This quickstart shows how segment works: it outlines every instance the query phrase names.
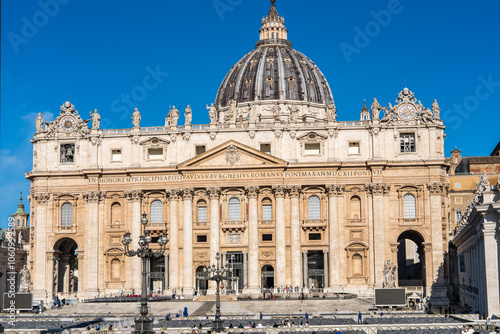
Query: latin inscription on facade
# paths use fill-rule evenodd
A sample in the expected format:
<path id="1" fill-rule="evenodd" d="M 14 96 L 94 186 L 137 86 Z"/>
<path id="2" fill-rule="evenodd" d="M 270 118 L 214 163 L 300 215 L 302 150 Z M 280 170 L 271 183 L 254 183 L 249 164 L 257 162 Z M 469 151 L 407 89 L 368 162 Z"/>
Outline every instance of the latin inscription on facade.
<path id="1" fill-rule="evenodd" d="M 343 178 L 360 177 L 368 177 L 378 175 L 382 175 L 382 171 L 358 170 L 356 171 L 284 171 L 262 172 L 238 172 L 216 173 L 190 174 L 159 175 L 149 176 L 105 177 L 101 178 L 93 177 L 89 177 L 89 183 L 109 184 L 126 183 L 153 182 L 185 181 L 194 180 L 213 180 L 236 179 L 250 179 L 273 178 L 282 178 L 286 179 L 297 178 L 304 178 L 345 177 Z"/>

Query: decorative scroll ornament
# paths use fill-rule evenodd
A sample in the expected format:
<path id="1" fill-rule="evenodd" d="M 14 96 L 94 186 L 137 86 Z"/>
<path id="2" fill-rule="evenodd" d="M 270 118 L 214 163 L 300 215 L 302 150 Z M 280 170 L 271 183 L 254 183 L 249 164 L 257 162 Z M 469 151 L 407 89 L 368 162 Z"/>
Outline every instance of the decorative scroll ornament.
<path id="1" fill-rule="evenodd" d="M 226 152 L 226 160 L 230 165 L 234 165 L 235 163 L 239 161 L 240 155 L 240 154 L 237 147 L 235 145 L 231 145 L 227 147 Z"/>

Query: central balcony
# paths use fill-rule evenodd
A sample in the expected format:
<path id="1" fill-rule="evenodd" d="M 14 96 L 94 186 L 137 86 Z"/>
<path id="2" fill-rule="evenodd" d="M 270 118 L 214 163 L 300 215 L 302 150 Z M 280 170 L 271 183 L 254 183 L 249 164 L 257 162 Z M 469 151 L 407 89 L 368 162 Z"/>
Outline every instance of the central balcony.
<path id="1" fill-rule="evenodd" d="M 222 222 L 221 220 L 222 229 L 225 233 L 227 231 L 234 232 L 243 232 L 246 228 L 246 221 L 235 221 L 223 220 Z"/>
<path id="2" fill-rule="evenodd" d="M 327 226 L 327 220 L 325 219 L 306 219 L 302 220 L 302 226 L 303 230 L 308 231 L 316 231 L 325 230 Z"/>

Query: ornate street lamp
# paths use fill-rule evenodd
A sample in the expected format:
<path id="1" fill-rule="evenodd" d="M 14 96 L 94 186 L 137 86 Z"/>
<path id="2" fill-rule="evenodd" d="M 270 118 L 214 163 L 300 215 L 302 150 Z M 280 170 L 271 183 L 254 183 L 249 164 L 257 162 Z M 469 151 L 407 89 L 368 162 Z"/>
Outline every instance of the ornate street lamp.
<path id="1" fill-rule="evenodd" d="M 216 281 L 216 311 L 215 318 L 212 324 L 212 331 L 216 332 L 220 332 L 224 331 L 224 320 L 220 319 L 221 315 L 220 310 L 220 282 L 224 280 L 228 280 L 227 274 L 232 270 L 228 264 L 224 266 L 220 267 L 219 262 L 220 258 L 220 254 L 217 252 L 216 256 L 217 264 L 213 264 L 213 265 L 207 268 L 203 268 L 204 273 L 208 273 L 208 279 L 211 280 Z"/>
<path id="2" fill-rule="evenodd" d="M 125 233 L 122 240 L 122 243 L 125 247 L 125 254 L 130 257 L 137 256 L 142 259 L 142 287 L 141 296 L 140 317 L 135 319 L 135 329 L 134 334 L 154 334 L 153 327 L 153 319 L 147 316 L 148 314 L 147 297 L 147 288 L 148 284 L 147 279 L 147 260 L 153 257 L 159 257 L 163 255 L 168 241 L 167 234 L 163 233 L 159 236 L 157 242 L 160 247 L 160 251 L 153 251 L 149 246 L 152 240 L 150 232 L 145 229 L 148 222 L 146 213 L 143 212 L 141 222 L 143 229 L 142 233 L 139 237 L 139 242 L 138 240 L 139 248 L 136 250 L 130 250 L 129 247 L 132 241 L 131 234 L 130 232 Z"/>

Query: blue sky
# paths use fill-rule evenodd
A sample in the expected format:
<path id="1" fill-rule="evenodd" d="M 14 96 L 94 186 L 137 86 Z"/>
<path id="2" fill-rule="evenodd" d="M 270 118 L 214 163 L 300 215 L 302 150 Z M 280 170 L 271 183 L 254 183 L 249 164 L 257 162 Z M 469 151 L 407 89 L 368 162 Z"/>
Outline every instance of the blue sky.
<path id="1" fill-rule="evenodd" d="M 209 123 L 205 104 L 213 102 L 220 83 L 233 64 L 255 47 L 262 18 L 269 10 L 269 0 L 196 0 L 190 1 L 74 0 L 6 1 L 1 2 L 1 83 L 0 186 L 0 227 L 6 226 L 8 217 L 16 210 L 20 190 L 26 199 L 30 185 L 23 175 L 32 169 L 32 149 L 30 141 L 35 130 L 34 119 L 39 111 L 47 121 L 59 114 L 59 106 L 69 99 L 84 118 L 96 107 L 101 115 L 101 128 L 130 128 L 132 108 L 137 106 L 142 114 L 141 126 L 161 126 L 170 105 L 193 107 L 193 124 Z M 499 1 L 397 0 L 331 1 L 277 0 L 278 13 L 285 17 L 293 47 L 309 56 L 321 69 L 330 83 L 341 121 L 358 119 L 365 98 L 369 104 L 375 96 L 384 105 L 394 102 L 398 93 L 406 84 L 427 107 L 436 97 L 442 109 L 441 115 L 447 128 L 446 153 L 457 146 L 464 155 L 489 155 L 500 139 L 498 128 L 500 103 L 500 38 Z M 152 71 L 157 79 L 145 86 L 143 80 Z"/>

